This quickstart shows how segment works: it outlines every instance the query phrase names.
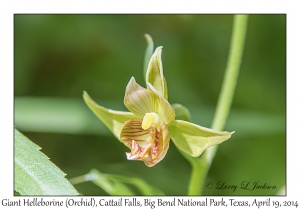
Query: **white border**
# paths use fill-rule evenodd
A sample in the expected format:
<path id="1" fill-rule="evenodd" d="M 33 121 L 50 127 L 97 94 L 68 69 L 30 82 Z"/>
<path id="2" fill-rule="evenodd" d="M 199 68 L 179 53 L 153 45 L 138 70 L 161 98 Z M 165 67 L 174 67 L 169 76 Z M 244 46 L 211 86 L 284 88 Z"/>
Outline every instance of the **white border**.
<path id="1" fill-rule="evenodd" d="M 1 120 L 1 138 L 0 157 L 1 172 L 2 176 L 0 180 L 0 199 L 6 198 L 16 200 L 13 196 L 12 188 L 13 180 L 13 73 L 13 14 L 18 13 L 140 13 L 198 13 L 276 13 L 287 14 L 287 121 L 287 187 L 288 197 L 270 197 L 281 202 L 285 200 L 299 200 L 300 183 L 298 178 L 299 176 L 299 139 L 298 135 L 300 114 L 299 93 L 300 88 L 299 81 L 300 36 L 299 29 L 300 21 L 297 1 L 252 0 L 252 1 L 231 0 L 223 1 L 165 1 L 159 0 L 145 1 L 137 0 L 115 1 L 68 1 L 40 1 L 36 0 L 24 1 L 15 1 L 3 0 L 0 5 L 0 26 L 1 30 L 0 37 L 0 55 L 1 63 L 0 74 L 1 106 L 0 112 Z M 238 200 L 248 200 L 250 203 L 256 197 L 232 197 Z M 56 199 L 65 201 L 67 197 L 56 197 Z M 268 198 L 258 197 L 262 201 Z M 31 207 L 22 207 L 25 209 L 31 209 Z M 231 197 L 226 197 L 228 201 Z M 219 196 L 214 198 L 221 199 Z M 119 209 L 117 208 L 107 208 L 110 209 Z"/>

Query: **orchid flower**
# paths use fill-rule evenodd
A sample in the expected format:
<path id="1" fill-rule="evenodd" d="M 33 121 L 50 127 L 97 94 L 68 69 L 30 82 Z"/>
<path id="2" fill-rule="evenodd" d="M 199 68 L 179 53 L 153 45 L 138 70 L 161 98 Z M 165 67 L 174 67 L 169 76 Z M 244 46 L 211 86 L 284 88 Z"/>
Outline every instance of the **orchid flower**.
<path id="1" fill-rule="evenodd" d="M 144 162 L 146 166 L 151 167 L 155 165 L 162 160 L 165 156 L 169 147 L 170 137 L 176 146 L 184 152 L 191 156 L 196 157 L 200 156 L 207 148 L 221 143 L 230 138 L 234 132 L 220 132 L 185 121 L 175 119 L 175 112 L 168 101 L 168 97 L 166 79 L 164 78 L 161 57 L 162 47 L 157 47 L 149 62 L 146 75 L 146 83 L 147 87 L 145 88 L 137 84 L 136 80 L 132 77 L 127 85 L 124 100 L 124 104 L 130 112 L 117 111 L 105 108 L 94 102 L 85 91 L 83 97 L 85 102 L 94 113 L 111 131 L 116 137 L 120 141 L 132 151 L 126 153 L 128 160 L 140 160 Z"/>

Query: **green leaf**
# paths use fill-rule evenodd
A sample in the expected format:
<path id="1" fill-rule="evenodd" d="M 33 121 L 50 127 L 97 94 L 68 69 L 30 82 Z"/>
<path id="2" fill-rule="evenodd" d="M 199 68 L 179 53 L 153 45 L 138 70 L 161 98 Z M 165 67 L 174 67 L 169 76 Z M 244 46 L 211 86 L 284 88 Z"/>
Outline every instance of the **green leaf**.
<path id="1" fill-rule="evenodd" d="M 118 111 L 110 110 L 112 109 L 107 109 L 99 105 L 91 99 L 91 98 L 84 90 L 83 98 L 85 102 L 88 106 L 94 113 L 111 131 L 117 138 L 119 141 L 120 139 L 120 133 L 123 125 L 126 121 L 135 117 L 137 117 L 135 115 L 129 112 Z"/>
<path id="2" fill-rule="evenodd" d="M 194 157 L 200 156 L 208 147 L 213 146 L 219 144 L 228 139 L 229 139 L 234 132 L 225 132 L 227 131 L 221 132 L 217 131 L 184 121 L 179 120 L 175 120 L 167 126 L 168 127 L 171 138 L 177 147 L 186 153 Z"/>
<path id="3" fill-rule="evenodd" d="M 127 184 L 129 184 L 135 187 L 139 190 L 141 195 L 164 195 L 164 193 L 160 190 L 150 185 L 142 179 L 133 177 L 129 177 L 125 176 L 108 174 L 104 174 L 99 171 L 95 169 L 92 169 L 89 173 L 89 175 L 98 177 L 96 179 L 92 180 L 93 183 L 100 187 L 107 193 L 110 195 L 135 195 L 135 194 Z"/>
<path id="4" fill-rule="evenodd" d="M 65 177 L 65 174 L 56 166 L 50 161 L 48 157 L 41 152 L 40 151 L 41 148 L 32 142 L 26 137 L 17 130 L 15 128 L 15 157 L 14 162 L 15 186 L 15 190 L 22 195 L 78 195 L 78 193 L 75 189 Z"/>
<path id="5" fill-rule="evenodd" d="M 111 181 L 109 175 L 101 173 L 101 172 L 95 169 L 92 169 L 89 173 L 88 175 L 94 177 L 91 181 L 96 185 L 103 189 L 107 194 L 116 196 L 119 195 L 134 195 L 134 193 L 129 187 L 124 184 L 120 182 Z"/>

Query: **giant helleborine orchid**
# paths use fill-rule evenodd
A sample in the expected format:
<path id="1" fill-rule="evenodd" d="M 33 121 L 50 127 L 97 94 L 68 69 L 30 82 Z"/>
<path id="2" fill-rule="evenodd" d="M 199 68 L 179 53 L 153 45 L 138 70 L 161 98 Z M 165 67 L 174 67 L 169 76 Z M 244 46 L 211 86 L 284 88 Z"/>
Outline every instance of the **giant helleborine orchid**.
<path id="1" fill-rule="evenodd" d="M 175 120 L 175 111 L 168 102 L 167 85 L 164 77 L 161 59 L 162 47 L 157 47 L 149 62 L 146 77 L 147 88 L 144 88 L 137 84 L 133 76 L 126 87 L 124 100 L 124 104 L 130 112 L 116 111 L 102 107 L 95 103 L 85 91 L 83 95 L 84 100 L 89 107 L 106 126 L 111 130 L 113 134 L 131 150 L 129 153 L 126 153 L 128 160 L 141 160 L 149 167 L 153 166 L 163 159 L 166 154 L 169 147 L 170 137 L 176 146 L 184 152 L 194 157 L 200 156 L 208 147 L 219 144 L 230 138 L 233 132 L 220 132 L 185 121 L 179 120 Z"/>

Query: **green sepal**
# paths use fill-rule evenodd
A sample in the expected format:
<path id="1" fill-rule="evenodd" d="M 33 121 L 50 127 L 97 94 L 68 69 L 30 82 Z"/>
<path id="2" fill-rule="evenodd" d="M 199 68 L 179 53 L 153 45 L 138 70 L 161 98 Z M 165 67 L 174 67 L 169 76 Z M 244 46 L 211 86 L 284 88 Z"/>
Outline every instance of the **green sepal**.
<path id="1" fill-rule="evenodd" d="M 169 124 L 168 127 L 171 138 L 177 147 L 183 151 L 191 156 L 196 157 L 200 156 L 208 147 L 213 146 L 219 144 L 228 139 L 229 139 L 234 132 L 225 132 L 227 131 L 221 132 L 217 131 L 184 121 L 180 120 L 175 120 Z"/>
<path id="2" fill-rule="evenodd" d="M 117 111 L 109 109 L 106 108 L 99 105 L 91 99 L 91 97 L 84 90 L 83 97 L 84 101 L 93 112 L 109 129 L 120 141 L 120 134 L 123 124 L 128 120 L 133 118 L 137 118 L 133 113 L 129 112 Z"/>
<path id="3" fill-rule="evenodd" d="M 167 100 L 168 99 L 167 86 L 166 81 L 163 74 L 163 68 L 161 58 L 162 50 L 162 46 L 158 47 L 157 47 L 151 58 L 149 62 L 147 71 L 146 76 L 146 83 L 150 83 L 157 91 L 157 92 Z"/>

